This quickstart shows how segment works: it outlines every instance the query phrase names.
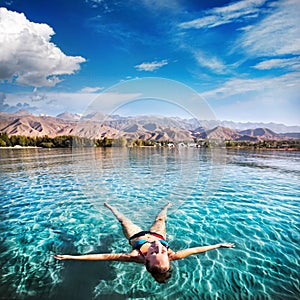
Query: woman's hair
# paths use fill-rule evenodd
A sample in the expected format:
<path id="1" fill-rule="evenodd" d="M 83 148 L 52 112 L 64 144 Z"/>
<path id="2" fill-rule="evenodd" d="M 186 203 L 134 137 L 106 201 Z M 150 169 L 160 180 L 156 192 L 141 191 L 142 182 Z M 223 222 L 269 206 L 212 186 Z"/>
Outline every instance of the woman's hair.
<path id="1" fill-rule="evenodd" d="M 146 264 L 145 264 L 147 271 L 151 273 L 152 277 L 159 283 L 166 283 L 169 278 L 170 280 L 171 274 L 171 267 L 166 271 L 161 269 L 160 267 L 156 266 L 150 266 L 149 261 L 146 261 Z"/>

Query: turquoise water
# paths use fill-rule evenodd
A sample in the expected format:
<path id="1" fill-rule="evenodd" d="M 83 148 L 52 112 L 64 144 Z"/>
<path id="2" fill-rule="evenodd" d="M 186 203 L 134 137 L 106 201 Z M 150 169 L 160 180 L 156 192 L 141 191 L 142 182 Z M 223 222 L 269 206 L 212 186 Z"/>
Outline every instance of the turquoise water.
<path id="1" fill-rule="evenodd" d="M 286 152 L 182 149 L 113 149 L 50 149 L 26 149 L 0 150 L 1 201 L 0 216 L 0 250 L 1 272 L 0 299 L 296 299 L 300 299 L 299 256 L 300 152 Z M 172 278 L 167 284 L 161 285 L 155 282 L 142 266 L 133 263 L 57 261 L 50 256 L 57 253 L 81 254 L 85 253 L 130 252 L 129 244 L 123 237 L 121 228 L 112 215 L 103 205 L 106 200 L 146 229 L 164 204 L 169 201 L 173 203 L 168 215 L 168 240 L 173 250 L 225 241 L 236 243 L 235 249 L 219 249 L 174 262 Z"/>

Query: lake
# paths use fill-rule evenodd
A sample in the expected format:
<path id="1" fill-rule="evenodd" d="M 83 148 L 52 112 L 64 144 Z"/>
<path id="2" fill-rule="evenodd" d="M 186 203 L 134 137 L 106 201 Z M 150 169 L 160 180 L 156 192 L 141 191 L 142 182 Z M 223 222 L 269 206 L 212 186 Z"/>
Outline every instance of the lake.
<path id="1" fill-rule="evenodd" d="M 287 151 L 261 151 L 214 149 L 97 148 L 93 149 L 0 149 L 1 202 L 0 215 L 0 248 L 1 272 L 0 299 L 235 299 L 300 299 L 300 280 L 299 255 L 300 153 Z M 174 205 L 168 210 L 167 239 L 173 251 L 191 247 L 232 241 L 237 246 L 232 249 L 221 248 L 174 262 L 172 276 L 168 283 L 162 285 L 155 282 L 142 265 L 131 263 L 107 262 L 58 261 L 53 258 L 54 254 L 118 253 L 131 251 L 128 241 L 124 238 L 119 224 L 108 209 L 103 206 L 103 202 L 109 202 L 146 230 L 165 203 L 170 202 Z"/>

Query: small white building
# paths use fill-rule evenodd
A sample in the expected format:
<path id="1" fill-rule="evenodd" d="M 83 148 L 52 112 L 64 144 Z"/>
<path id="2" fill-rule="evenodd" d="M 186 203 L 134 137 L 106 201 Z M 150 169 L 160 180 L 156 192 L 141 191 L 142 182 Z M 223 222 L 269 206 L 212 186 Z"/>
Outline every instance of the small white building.
<path id="1" fill-rule="evenodd" d="M 185 143 L 181 142 L 176 145 L 179 147 L 187 147 L 187 145 Z"/>
<path id="2" fill-rule="evenodd" d="M 189 142 L 188 147 L 197 148 L 198 146 L 198 144 L 196 143 L 190 143 Z"/>

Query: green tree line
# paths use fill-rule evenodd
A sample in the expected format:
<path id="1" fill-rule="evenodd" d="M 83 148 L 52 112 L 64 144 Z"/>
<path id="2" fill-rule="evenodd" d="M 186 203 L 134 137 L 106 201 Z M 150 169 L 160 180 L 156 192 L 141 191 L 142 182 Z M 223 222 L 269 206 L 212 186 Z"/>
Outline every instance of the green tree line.
<path id="1" fill-rule="evenodd" d="M 156 143 L 152 141 L 146 141 L 138 139 L 136 140 L 127 140 L 123 138 L 112 139 L 105 137 L 102 139 L 90 139 L 81 137 L 71 136 L 63 136 L 51 137 L 47 136 L 39 137 L 30 137 L 19 135 L 15 135 L 9 136 L 5 133 L 0 133 L 0 147 L 9 147 L 20 146 L 50 148 L 59 148 L 82 147 L 110 147 L 114 146 L 119 147 L 124 147 L 128 146 L 133 147 L 150 146 L 154 146 Z"/>
<path id="2" fill-rule="evenodd" d="M 63 136 L 51 137 L 47 136 L 39 137 L 30 137 L 19 135 L 15 135 L 9 136 L 5 133 L 0 133 L 0 147 L 26 146 L 48 148 L 60 148 L 83 147 L 137 147 L 158 146 L 165 147 L 173 141 L 164 141 L 158 142 L 139 139 L 126 139 L 123 137 L 113 139 L 105 137 L 102 139 L 91 139 L 73 136 Z M 240 148 L 263 149 L 291 149 L 300 150 L 300 140 L 276 141 L 261 141 L 257 142 L 239 141 L 225 141 L 223 145 L 222 145 L 210 140 L 195 140 L 195 143 L 202 148 L 209 148 L 212 146 L 224 146 L 230 148 Z"/>
<path id="3" fill-rule="evenodd" d="M 227 141 L 225 142 L 225 146 L 229 148 L 243 148 L 262 149 L 291 149 L 300 150 L 300 140 L 280 140 L 282 141 L 274 140 L 268 140 L 266 141 L 251 142 L 249 141 Z"/>

